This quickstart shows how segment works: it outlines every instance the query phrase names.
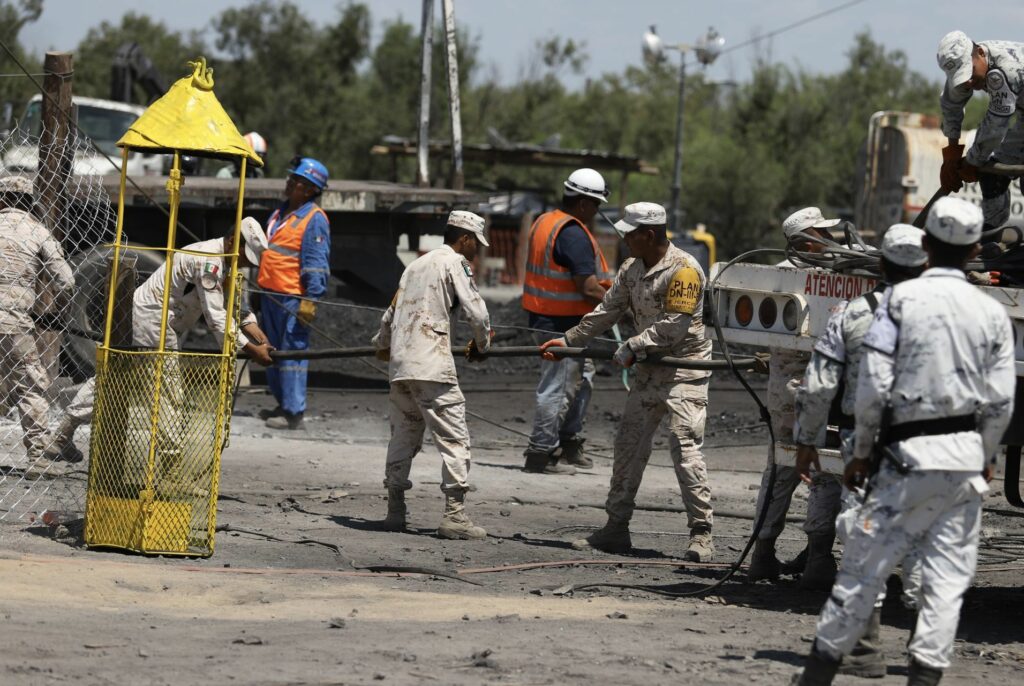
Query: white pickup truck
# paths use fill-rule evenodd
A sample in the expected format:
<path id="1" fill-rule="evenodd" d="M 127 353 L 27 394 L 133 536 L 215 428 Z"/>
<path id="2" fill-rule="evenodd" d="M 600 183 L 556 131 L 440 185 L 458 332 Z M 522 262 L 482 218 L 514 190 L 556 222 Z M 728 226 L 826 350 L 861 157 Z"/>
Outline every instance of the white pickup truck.
<path id="1" fill-rule="evenodd" d="M 76 147 L 72 175 L 118 175 L 120 170 L 121 151 L 116 147 L 116 143 L 132 124 L 144 111 L 144 107 L 120 102 L 75 96 L 72 100 L 78 129 L 92 140 L 100 150 L 112 159 L 113 163 L 90 146 L 79 143 Z M 38 167 L 38 142 L 41 131 L 42 96 L 38 94 L 30 99 L 11 136 L 11 141 L 4 147 L 0 170 L 10 173 L 35 173 Z M 128 174 L 133 177 L 162 174 L 164 161 L 161 155 L 133 152 L 128 158 Z"/>

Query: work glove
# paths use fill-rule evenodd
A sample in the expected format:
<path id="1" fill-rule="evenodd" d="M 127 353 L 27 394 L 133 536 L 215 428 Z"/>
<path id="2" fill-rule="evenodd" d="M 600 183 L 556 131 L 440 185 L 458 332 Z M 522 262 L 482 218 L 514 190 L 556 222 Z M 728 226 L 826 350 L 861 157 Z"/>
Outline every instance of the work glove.
<path id="1" fill-rule="evenodd" d="M 297 314 L 297 318 L 303 325 L 308 326 L 314 319 L 316 315 L 316 302 L 305 299 L 300 301 L 300 303 Z"/>
<path id="2" fill-rule="evenodd" d="M 959 172 L 963 158 L 964 146 L 959 144 L 951 144 L 942 149 L 943 161 L 940 171 L 940 183 L 942 190 L 947 193 L 953 193 L 959 191 L 963 185 Z"/>
<path id="3" fill-rule="evenodd" d="M 769 374 L 770 355 L 766 353 L 755 353 L 754 358 L 754 364 L 753 371 L 756 373 L 765 375 Z"/>
<path id="4" fill-rule="evenodd" d="M 563 337 L 552 339 L 544 343 L 540 347 L 540 353 L 545 360 L 556 362 L 561 359 L 548 350 L 551 348 L 556 347 L 568 347 L 566 339 Z"/>
<path id="5" fill-rule="evenodd" d="M 964 160 L 958 168 L 959 178 L 964 182 L 973 183 L 978 181 L 978 167 Z"/>
<path id="6" fill-rule="evenodd" d="M 274 365 L 274 359 L 270 356 L 270 352 L 275 349 L 266 342 L 258 343 L 251 342 L 245 346 L 245 348 L 250 358 L 259 364 L 266 367 Z"/>
<path id="7" fill-rule="evenodd" d="M 386 349 L 378 349 L 375 353 L 375 358 L 383 362 L 390 362 L 390 349 L 388 348 Z"/>
<path id="8" fill-rule="evenodd" d="M 613 361 L 615 364 L 624 368 L 629 368 L 635 363 L 638 358 L 627 342 L 618 348 L 613 357 Z"/>
<path id="9" fill-rule="evenodd" d="M 471 339 L 465 349 L 465 356 L 468 361 L 477 362 L 482 361 L 486 359 L 486 353 L 480 351 L 475 339 Z M 492 329 L 488 334 L 489 340 L 494 338 L 495 333 Z"/>

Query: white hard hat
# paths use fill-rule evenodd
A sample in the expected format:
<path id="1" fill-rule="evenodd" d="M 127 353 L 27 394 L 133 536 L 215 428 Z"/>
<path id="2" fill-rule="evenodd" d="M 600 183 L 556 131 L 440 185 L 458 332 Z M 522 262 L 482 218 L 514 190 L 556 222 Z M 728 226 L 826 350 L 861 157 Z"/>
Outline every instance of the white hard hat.
<path id="1" fill-rule="evenodd" d="M 649 202 L 638 202 L 626 206 L 623 218 L 615 223 L 614 227 L 620 236 L 624 237 L 641 226 L 662 226 L 666 224 L 667 213 L 663 206 Z"/>
<path id="2" fill-rule="evenodd" d="M 816 207 L 808 207 L 791 214 L 783 223 L 783 227 L 784 236 L 788 239 L 797 234 L 811 228 L 826 229 L 836 225 L 841 221 L 838 219 L 825 219 L 820 209 Z"/>
<path id="3" fill-rule="evenodd" d="M 260 264 L 261 256 L 268 246 L 268 240 L 259 222 L 251 217 L 245 217 L 242 221 L 241 228 L 241 232 L 244 242 L 244 251 L 248 260 L 252 265 L 257 266 Z"/>
<path id="4" fill-rule="evenodd" d="M 476 235 L 477 238 L 483 246 L 487 247 L 489 244 L 484 234 L 485 222 L 484 218 L 472 212 L 459 210 L 455 210 L 450 213 L 447 221 L 447 225 L 469 231 Z"/>
<path id="5" fill-rule="evenodd" d="M 891 226 L 884 235 L 881 246 L 881 251 L 884 258 L 894 264 L 907 267 L 915 267 L 923 265 L 927 260 L 927 255 L 922 246 L 922 239 L 924 232 L 920 229 L 908 224 L 898 223 Z"/>
<path id="6" fill-rule="evenodd" d="M 602 175 L 594 169 L 588 168 L 581 168 L 572 172 L 564 183 L 565 195 L 570 196 L 584 195 L 596 199 L 602 203 L 607 201 L 608 197 L 607 185 Z"/>
<path id="7" fill-rule="evenodd" d="M 964 32 L 958 30 L 946 34 L 940 41 L 936 56 L 938 64 L 947 75 L 947 85 L 949 89 L 961 86 L 970 80 L 973 75 L 973 63 L 972 58 L 974 43 Z"/>
<path id="8" fill-rule="evenodd" d="M 970 245 L 980 241 L 984 219 L 982 211 L 977 205 L 962 199 L 950 197 L 943 197 L 936 201 L 932 207 L 927 218 L 925 227 L 926 233 L 944 243 L 955 245 Z"/>
<path id="9" fill-rule="evenodd" d="M 266 154 L 267 148 L 267 144 L 264 138 L 259 133 L 252 131 L 245 134 L 244 139 L 254 151 L 258 155 L 262 157 Z"/>

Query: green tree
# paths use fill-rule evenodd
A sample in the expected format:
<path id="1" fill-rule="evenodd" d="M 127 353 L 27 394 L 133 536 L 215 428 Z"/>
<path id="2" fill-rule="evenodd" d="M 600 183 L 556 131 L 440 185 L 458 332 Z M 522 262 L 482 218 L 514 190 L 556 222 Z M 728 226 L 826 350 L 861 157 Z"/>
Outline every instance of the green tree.
<path id="1" fill-rule="evenodd" d="M 4 51 L 0 56 L 0 73 L 18 75 L 23 74 L 18 62 L 25 66 L 30 73 L 39 73 L 41 69 L 41 60 L 28 54 L 19 41 L 20 32 L 27 24 L 37 21 L 42 11 L 42 0 L 1 0 L 0 5 L 0 40 L 13 52 L 14 59 Z M 0 79 L 0 104 L 10 103 L 14 118 L 20 116 L 28 99 L 37 92 L 36 87 L 28 77 L 12 76 Z"/>
<path id="2" fill-rule="evenodd" d="M 187 62 L 207 52 L 207 48 L 197 32 L 184 33 L 168 29 L 166 25 L 143 14 L 130 12 L 122 17 L 119 24 L 104 22 L 90 29 L 75 50 L 75 61 L 74 92 L 78 95 L 101 98 L 111 98 L 111 70 L 118 50 L 126 44 L 137 43 L 143 52 L 153 63 L 168 88 L 175 80 L 188 73 Z M 135 103 L 146 104 L 151 98 L 137 87 L 134 96 Z"/>

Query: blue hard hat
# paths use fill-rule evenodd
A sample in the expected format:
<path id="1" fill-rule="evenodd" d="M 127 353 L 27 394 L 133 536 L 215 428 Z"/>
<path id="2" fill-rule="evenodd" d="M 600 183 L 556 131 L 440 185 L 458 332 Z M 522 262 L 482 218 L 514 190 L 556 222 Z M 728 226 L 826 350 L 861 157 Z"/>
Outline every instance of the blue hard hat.
<path id="1" fill-rule="evenodd" d="M 329 175 L 326 167 L 321 162 L 312 158 L 304 157 L 292 162 L 290 174 L 300 177 L 310 182 L 322 191 L 326 188 Z"/>

